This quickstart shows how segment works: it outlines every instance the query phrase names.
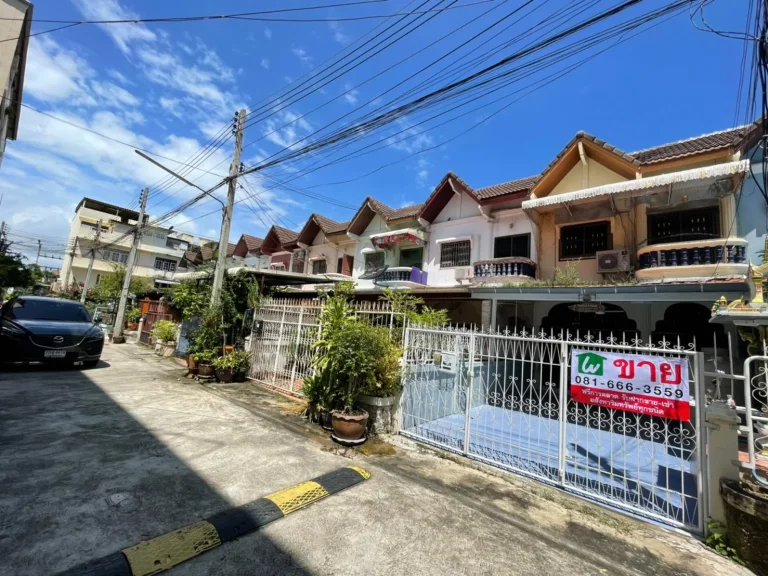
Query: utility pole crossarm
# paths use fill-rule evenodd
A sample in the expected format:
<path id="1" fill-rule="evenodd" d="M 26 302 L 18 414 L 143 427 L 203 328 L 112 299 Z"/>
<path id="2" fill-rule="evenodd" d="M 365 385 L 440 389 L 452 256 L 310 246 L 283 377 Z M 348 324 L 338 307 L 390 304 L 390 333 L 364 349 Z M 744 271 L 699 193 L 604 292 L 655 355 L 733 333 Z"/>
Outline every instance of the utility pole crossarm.
<path id="1" fill-rule="evenodd" d="M 246 112 L 243 108 L 235 116 L 233 129 L 235 137 L 235 143 L 233 159 L 229 172 L 228 185 L 227 203 L 223 210 L 221 231 L 218 250 L 218 257 L 214 275 L 211 299 L 211 305 L 216 306 L 220 303 L 220 299 L 226 265 L 227 251 L 237 184 L 237 179 L 241 171 L 241 155 L 243 143 L 243 136 Z"/>

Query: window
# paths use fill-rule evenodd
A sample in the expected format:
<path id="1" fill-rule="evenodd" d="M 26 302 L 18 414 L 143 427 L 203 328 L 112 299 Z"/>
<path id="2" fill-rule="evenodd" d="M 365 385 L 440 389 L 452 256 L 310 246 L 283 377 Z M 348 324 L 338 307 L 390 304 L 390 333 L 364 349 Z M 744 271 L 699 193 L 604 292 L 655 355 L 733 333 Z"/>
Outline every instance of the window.
<path id="1" fill-rule="evenodd" d="M 375 252 L 371 253 L 364 254 L 365 270 L 369 271 L 383 268 L 385 264 L 385 256 L 384 252 Z"/>
<path id="2" fill-rule="evenodd" d="M 297 273 L 305 273 L 305 268 L 306 252 L 303 250 L 297 250 L 294 254 L 292 265 L 292 272 Z"/>
<path id="3" fill-rule="evenodd" d="M 156 258 L 154 268 L 157 270 L 167 271 L 171 272 L 175 272 L 177 263 L 176 261 L 162 258 Z"/>
<path id="4" fill-rule="evenodd" d="M 127 264 L 128 257 L 128 253 L 118 251 L 110 250 L 104 250 L 103 253 L 102 260 L 120 264 Z"/>
<path id="5" fill-rule="evenodd" d="M 720 237 L 720 216 L 718 207 L 708 207 L 708 208 L 662 213 L 648 215 L 648 244 L 654 244 L 672 242 L 683 242 Z"/>
<path id="6" fill-rule="evenodd" d="M 325 259 L 321 260 L 316 260 L 312 261 L 312 274 L 325 274 L 327 271 L 327 263 Z"/>
<path id="7" fill-rule="evenodd" d="M 343 274 L 343 268 L 344 258 L 340 256 L 337 260 L 337 266 L 336 273 L 339 274 Z"/>
<path id="8" fill-rule="evenodd" d="M 461 241 L 441 243 L 441 249 L 440 268 L 446 268 L 470 265 L 471 244 L 470 240 L 461 240 Z"/>
<path id="9" fill-rule="evenodd" d="M 566 226 L 562 227 L 560 233 L 560 260 L 576 258 L 591 258 L 599 251 L 610 249 L 612 243 L 609 220 L 594 223 Z"/>
<path id="10" fill-rule="evenodd" d="M 166 247 L 174 250 L 183 249 L 187 247 L 187 242 L 179 240 L 168 237 L 166 240 Z"/>
<path id="11" fill-rule="evenodd" d="M 531 234 L 522 234 L 520 235 L 513 235 L 494 238 L 494 258 L 502 258 L 517 257 L 530 258 L 530 244 Z"/>
<path id="12" fill-rule="evenodd" d="M 400 249 L 399 266 L 402 267 L 415 267 L 421 270 L 423 262 L 423 248 L 414 248 L 410 249 Z"/>
<path id="13" fill-rule="evenodd" d="M 63 300 L 38 300 L 21 298 L 12 301 L 11 305 L 5 307 L 6 315 L 9 319 L 30 320 L 43 320 L 67 322 L 90 322 L 91 318 L 85 307 L 81 304 Z"/>

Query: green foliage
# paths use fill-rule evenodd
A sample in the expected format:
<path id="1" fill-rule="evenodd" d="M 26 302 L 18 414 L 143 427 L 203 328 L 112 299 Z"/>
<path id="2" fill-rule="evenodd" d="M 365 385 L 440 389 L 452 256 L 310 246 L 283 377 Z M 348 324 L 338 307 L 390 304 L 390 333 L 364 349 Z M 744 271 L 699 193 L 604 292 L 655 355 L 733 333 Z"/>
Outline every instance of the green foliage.
<path id="1" fill-rule="evenodd" d="M 413 295 L 409 290 L 393 290 L 386 287 L 380 299 L 389 302 L 393 311 L 397 314 L 403 314 L 397 319 L 398 325 L 402 325 L 402 319 L 407 318 L 409 323 L 429 327 L 436 327 L 446 325 L 449 320 L 447 311 L 443 309 L 435 309 L 425 305 L 424 300 L 420 297 Z"/>
<path id="2" fill-rule="evenodd" d="M 710 521 L 708 524 L 708 535 L 706 540 L 706 544 L 722 556 L 729 558 L 739 564 L 745 565 L 744 561 L 740 559 L 736 550 L 728 545 L 728 541 L 727 534 L 724 527 L 718 521 Z"/>
<path id="3" fill-rule="evenodd" d="M 23 258 L 18 254 L 6 253 L 8 254 L 0 254 L 0 293 L 9 288 L 21 289 L 33 286 L 35 282 L 33 275 L 29 268 L 23 264 Z"/>
<path id="4" fill-rule="evenodd" d="M 135 307 L 130 309 L 125 312 L 125 318 L 127 322 L 132 323 L 138 323 L 141 317 L 141 308 Z"/>
<path id="5" fill-rule="evenodd" d="M 213 307 L 205 310 L 202 315 L 200 326 L 194 333 L 190 335 L 190 345 L 189 352 L 197 355 L 202 352 L 213 350 L 218 354 L 223 346 L 223 327 L 221 317 L 221 307 Z"/>
<path id="6" fill-rule="evenodd" d="M 168 320 L 161 320 L 154 323 L 152 327 L 152 334 L 154 339 L 163 342 L 175 342 L 178 326 L 178 325 Z"/>
<path id="7" fill-rule="evenodd" d="M 210 283 L 197 280 L 185 280 L 172 287 L 169 298 L 172 306 L 181 312 L 184 318 L 188 319 L 202 317 L 210 304 L 211 294 L 211 287 Z"/>
<path id="8" fill-rule="evenodd" d="M 359 395 L 364 393 L 379 396 L 386 396 L 398 392 L 400 379 L 400 348 L 390 336 L 388 327 L 376 327 L 354 317 L 354 311 L 348 300 L 351 293 L 345 285 L 327 297 L 320 319 L 320 338 L 314 343 L 312 364 L 315 369 L 315 376 L 305 379 L 303 392 L 310 404 L 321 409 L 352 411 Z"/>
<path id="9" fill-rule="evenodd" d="M 97 284 L 92 291 L 93 298 L 104 301 L 115 300 L 119 298 L 122 290 L 123 284 L 125 279 L 126 269 L 124 265 L 113 265 L 113 270 L 108 274 L 103 275 L 98 285 Z M 143 294 L 150 291 L 153 288 L 148 278 L 132 276 L 129 288 L 129 293 L 136 294 Z"/>
<path id="10" fill-rule="evenodd" d="M 215 361 L 218 356 L 218 351 L 211 349 L 209 350 L 204 350 L 197 352 L 193 353 L 196 358 L 200 364 L 206 364 L 210 365 Z"/>
<path id="11" fill-rule="evenodd" d="M 213 360 L 213 364 L 216 369 L 223 370 L 231 370 L 234 372 L 247 372 L 250 366 L 250 354 L 244 351 L 233 351 L 226 355 L 218 357 Z"/>
<path id="12" fill-rule="evenodd" d="M 559 266 L 555 269 L 554 278 L 554 286 L 576 286 L 581 280 L 578 270 L 574 261 L 568 261 L 564 268 Z"/>

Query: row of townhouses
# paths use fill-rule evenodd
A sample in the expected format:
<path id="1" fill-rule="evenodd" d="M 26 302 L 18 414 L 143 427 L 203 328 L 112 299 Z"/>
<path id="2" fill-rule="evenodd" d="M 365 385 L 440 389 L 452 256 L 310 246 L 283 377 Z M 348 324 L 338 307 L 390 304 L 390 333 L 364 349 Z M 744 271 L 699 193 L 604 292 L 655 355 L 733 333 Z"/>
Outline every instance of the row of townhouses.
<path id="1" fill-rule="evenodd" d="M 606 331 L 655 340 L 669 337 L 706 344 L 718 335 L 708 323 L 713 302 L 723 296 L 730 301 L 754 292 L 749 263 L 762 263 L 768 204 L 754 177 L 760 166 L 758 143 L 763 126 L 756 123 L 630 153 L 626 153 L 590 134 L 578 132 L 542 171 L 528 177 L 477 189 L 454 172 L 447 173 L 424 203 L 396 209 L 368 196 L 349 222 L 337 222 L 314 213 L 299 232 L 273 225 L 264 238 L 244 235 L 229 250 L 231 265 L 248 267 L 286 276 L 304 275 L 306 284 L 292 292 L 305 296 L 318 288 L 312 281 L 352 278 L 360 298 L 375 298 L 386 287 L 413 289 L 430 305 L 445 308 L 455 322 L 513 329 Z M 159 229 L 143 240 L 139 268 L 159 284 L 170 283 L 197 264 L 189 256 L 193 239 Z M 118 235 L 138 217 L 136 213 L 85 199 L 79 207 L 72 233 L 81 242 L 71 265 L 76 280 L 84 276 L 88 243 L 99 207 L 114 210 L 107 234 Z M 125 259 L 126 249 L 103 254 L 103 263 Z"/>

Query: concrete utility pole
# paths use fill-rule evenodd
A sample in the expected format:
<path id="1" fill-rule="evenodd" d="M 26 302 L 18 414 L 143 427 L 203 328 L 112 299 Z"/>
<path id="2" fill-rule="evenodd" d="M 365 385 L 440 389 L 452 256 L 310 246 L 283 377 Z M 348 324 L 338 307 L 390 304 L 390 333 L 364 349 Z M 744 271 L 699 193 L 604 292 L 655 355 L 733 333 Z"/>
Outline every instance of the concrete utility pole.
<path id="1" fill-rule="evenodd" d="M 218 253 L 218 257 L 214 275 L 211 301 L 211 305 L 215 307 L 219 304 L 226 264 L 228 243 L 237 183 L 237 178 L 241 171 L 241 159 L 244 125 L 247 112 L 243 109 L 235 115 L 233 132 L 235 136 L 235 146 L 233 159 L 229 173 L 227 203 L 223 210 L 222 222 Z"/>
<path id="2" fill-rule="evenodd" d="M 149 188 L 145 188 L 142 192 L 138 224 L 134 234 L 134 239 L 129 253 L 125 272 L 125 276 L 120 298 L 118 309 L 113 328 L 113 337 L 112 342 L 118 344 L 124 343 L 123 330 L 123 325 L 126 305 L 132 273 L 134 267 L 137 254 L 138 246 L 141 240 L 142 230 L 144 223 L 144 216 L 149 192 Z"/>
<path id="3" fill-rule="evenodd" d="M 85 304 L 87 292 L 95 259 L 96 248 L 99 242 L 102 225 L 102 220 L 98 219 L 97 228 L 93 246 L 92 247 L 85 281 L 80 300 L 82 304 Z"/>
<path id="4" fill-rule="evenodd" d="M 78 239 L 75 238 L 72 245 L 71 250 L 69 254 L 69 261 L 68 266 L 65 262 L 66 270 L 65 277 L 62 286 L 63 290 L 69 290 L 69 281 L 76 251 L 77 243 Z"/>
<path id="5" fill-rule="evenodd" d="M 35 264 L 38 265 L 40 256 L 42 243 L 40 239 L 38 239 L 38 248 L 37 253 L 36 260 Z"/>
<path id="6" fill-rule="evenodd" d="M 0 255 L 4 255 L 7 251 L 6 236 L 6 224 L 4 220 L 0 224 Z"/>

